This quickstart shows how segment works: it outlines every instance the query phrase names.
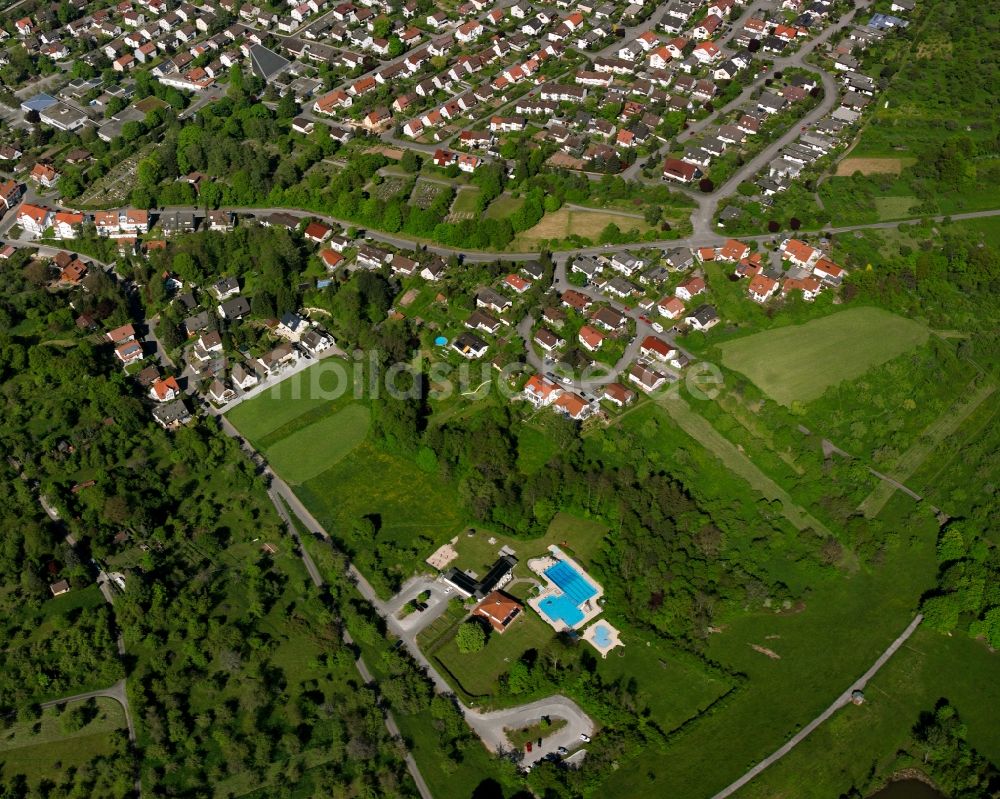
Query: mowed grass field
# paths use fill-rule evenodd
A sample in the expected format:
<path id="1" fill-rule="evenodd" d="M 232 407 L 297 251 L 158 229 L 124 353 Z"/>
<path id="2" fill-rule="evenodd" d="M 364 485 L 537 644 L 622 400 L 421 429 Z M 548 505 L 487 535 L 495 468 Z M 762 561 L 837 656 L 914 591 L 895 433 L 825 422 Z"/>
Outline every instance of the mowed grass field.
<path id="1" fill-rule="evenodd" d="M 327 407 L 338 390 L 337 368 L 345 370 L 345 374 L 349 374 L 347 361 L 331 357 L 279 383 L 250 400 L 242 403 L 226 414 L 230 422 L 235 425 L 246 438 L 255 443 L 287 424 L 293 422 L 312 410 Z M 342 399 L 350 399 L 348 391 Z"/>
<path id="2" fill-rule="evenodd" d="M 925 342 L 929 335 L 928 329 L 919 323 L 877 308 L 857 308 L 844 311 L 800 325 L 772 329 L 720 344 L 723 365 L 745 375 L 776 401 L 787 406 L 795 402 L 808 402 L 821 396 L 826 389 L 843 381 L 856 378 L 873 368 Z"/>
<path id="3" fill-rule="evenodd" d="M 298 485 L 320 474 L 349 453 L 366 439 L 370 421 L 370 412 L 367 406 L 354 403 L 316 422 L 303 427 L 267 448 L 268 458 L 273 467 L 288 481 Z"/>
<path id="4" fill-rule="evenodd" d="M 110 754 L 113 750 L 110 739 L 111 732 L 126 728 L 124 711 L 117 701 L 105 698 L 97 698 L 95 716 L 79 730 L 67 733 L 61 725 L 60 714 L 55 707 L 46 709 L 37 721 L 18 721 L 0 732 L 0 770 L 8 777 L 15 774 L 23 774 L 31 785 L 68 767 L 79 767 L 90 761 L 94 756 Z M 76 702 L 66 704 L 65 709 L 70 710 L 84 703 Z"/>
<path id="5" fill-rule="evenodd" d="M 230 421 L 259 449 L 265 453 L 270 463 L 280 476 L 291 484 L 298 485 L 325 471 L 359 445 L 366 437 L 370 421 L 370 410 L 366 404 L 354 399 L 350 390 L 345 390 L 346 363 L 334 358 L 317 364 L 233 409 L 228 415 Z"/>

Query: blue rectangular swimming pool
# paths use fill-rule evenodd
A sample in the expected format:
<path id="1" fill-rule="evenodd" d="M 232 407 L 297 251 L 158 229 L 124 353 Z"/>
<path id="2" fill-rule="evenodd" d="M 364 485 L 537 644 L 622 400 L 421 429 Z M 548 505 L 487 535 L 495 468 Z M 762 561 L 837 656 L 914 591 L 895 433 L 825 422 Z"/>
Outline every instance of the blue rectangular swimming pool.
<path id="1" fill-rule="evenodd" d="M 546 597 L 539 604 L 540 609 L 553 622 L 561 621 L 569 627 L 573 627 L 584 618 L 584 613 L 580 610 L 580 606 L 597 594 L 597 590 L 571 565 L 563 561 L 559 561 L 547 569 L 543 574 L 560 589 L 563 595 Z"/>

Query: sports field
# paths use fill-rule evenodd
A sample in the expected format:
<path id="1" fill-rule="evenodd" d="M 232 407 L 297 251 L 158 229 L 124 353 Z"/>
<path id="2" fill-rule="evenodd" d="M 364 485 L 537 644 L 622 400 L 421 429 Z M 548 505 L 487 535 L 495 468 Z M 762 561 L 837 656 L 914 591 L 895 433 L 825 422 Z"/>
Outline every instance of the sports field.
<path id="1" fill-rule="evenodd" d="M 745 375 L 780 404 L 789 405 L 793 402 L 808 402 L 821 396 L 830 386 L 859 377 L 867 371 L 925 342 L 930 332 L 922 324 L 879 309 L 866 307 L 847 310 L 799 325 L 768 330 L 721 344 L 723 365 Z"/>

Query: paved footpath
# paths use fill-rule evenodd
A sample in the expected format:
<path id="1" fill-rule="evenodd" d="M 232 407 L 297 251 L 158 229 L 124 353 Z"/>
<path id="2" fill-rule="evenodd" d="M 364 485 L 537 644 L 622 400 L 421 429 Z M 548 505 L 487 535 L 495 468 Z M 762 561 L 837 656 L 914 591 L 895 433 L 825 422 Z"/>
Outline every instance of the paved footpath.
<path id="1" fill-rule="evenodd" d="M 714 795 L 711 799 L 724 799 L 735 793 L 771 765 L 786 755 L 838 710 L 851 702 L 853 692 L 864 688 L 871 679 L 909 638 L 920 624 L 924 616 L 918 613 L 908 626 L 879 657 L 871 667 L 857 680 L 852 684 L 824 711 L 781 747 L 728 786 Z"/>

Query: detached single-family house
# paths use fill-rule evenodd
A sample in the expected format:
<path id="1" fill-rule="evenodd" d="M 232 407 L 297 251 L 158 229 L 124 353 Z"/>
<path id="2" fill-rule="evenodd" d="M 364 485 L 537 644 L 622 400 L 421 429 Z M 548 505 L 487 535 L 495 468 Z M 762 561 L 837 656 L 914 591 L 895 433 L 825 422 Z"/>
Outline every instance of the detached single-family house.
<path id="1" fill-rule="evenodd" d="M 681 300 L 688 301 L 705 291 L 706 285 L 704 279 L 698 276 L 692 276 L 680 284 L 675 289 L 675 296 Z"/>

